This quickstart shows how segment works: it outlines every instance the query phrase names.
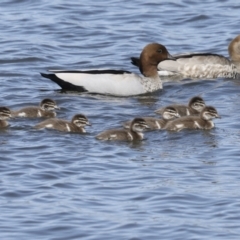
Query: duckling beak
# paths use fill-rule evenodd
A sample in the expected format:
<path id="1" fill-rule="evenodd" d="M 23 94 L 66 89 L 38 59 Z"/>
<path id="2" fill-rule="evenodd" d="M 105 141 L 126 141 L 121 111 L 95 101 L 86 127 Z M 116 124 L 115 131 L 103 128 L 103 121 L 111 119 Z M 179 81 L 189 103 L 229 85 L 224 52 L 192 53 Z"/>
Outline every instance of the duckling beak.
<path id="1" fill-rule="evenodd" d="M 158 114 L 161 114 L 161 112 L 158 108 L 158 110 L 153 111 Z"/>
<path id="2" fill-rule="evenodd" d="M 221 119 L 221 116 L 218 114 L 217 113 L 215 117 Z"/>
<path id="3" fill-rule="evenodd" d="M 172 56 L 172 55 L 168 53 L 167 59 L 170 60 L 176 60 L 176 58 Z"/>
<path id="4" fill-rule="evenodd" d="M 61 108 L 59 106 L 55 106 L 54 109 L 60 110 Z"/>
<path id="5" fill-rule="evenodd" d="M 149 125 L 146 124 L 145 127 L 146 129 L 150 129 Z"/>
<path id="6" fill-rule="evenodd" d="M 85 125 L 89 126 L 93 126 L 92 125 L 89 121 L 85 123 L 87 124 Z"/>

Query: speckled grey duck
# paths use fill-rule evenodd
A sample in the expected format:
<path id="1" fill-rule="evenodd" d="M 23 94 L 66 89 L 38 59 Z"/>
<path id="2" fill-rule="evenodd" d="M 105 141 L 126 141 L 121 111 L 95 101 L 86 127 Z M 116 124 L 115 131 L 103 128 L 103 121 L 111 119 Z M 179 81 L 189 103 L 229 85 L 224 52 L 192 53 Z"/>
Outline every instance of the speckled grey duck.
<path id="1" fill-rule="evenodd" d="M 179 131 L 183 129 L 212 129 L 214 126 L 212 119 L 216 118 L 220 118 L 220 117 L 217 111 L 214 107 L 210 106 L 206 106 L 201 112 L 199 116 L 187 116 L 176 119 L 168 123 L 167 124 L 165 128 L 166 130 L 175 131 Z"/>
<path id="2" fill-rule="evenodd" d="M 240 34 L 231 41 L 228 47 L 229 56 L 230 58 L 218 54 L 210 53 L 201 53 L 197 52 L 176 54 L 172 56 L 175 57 L 175 61 L 165 59 L 158 64 L 158 74 L 161 76 L 166 76 L 179 75 L 183 78 L 191 78 L 212 79 L 220 77 L 227 78 L 240 78 Z M 133 65 L 139 66 L 140 63 L 139 58 L 131 58 Z"/>
<path id="3" fill-rule="evenodd" d="M 170 105 L 168 106 L 174 107 L 178 112 L 180 116 L 181 117 L 191 115 L 198 115 L 205 106 L 206 106 L 204 101 L 203 98 L 199 97 L 200 96 L 195 96 L 190 99 L 188 105 L 180 105 L 176 104 Z M 162 114 L 165 108 L 161 108 L 157 110 L 156 109 L 155 113 L 163 115 Z"/>
<path id="4" fill-rule="evenodd" d="M 59 108 L 54 100 L 50 99 L 43 99 L 40 104 L 40 106 L 33 106 L 25 107 L 21 109 L 16 111 L 12 111 L 12 116 L 15 117 L 19 117 L 36 118 L 42 117 L 47 118 L 51 118 L 56 117 L 56 113 L 54 110 Z"/>
<path id="5" fill-rule="evenodd" d="M 179 115 L 177 111 L 174 107 L 169 106 L 169 107 L 164 108 L 162 116 L 162 119 L 153 117 L 142 117 L 145 121 L 149 127 L 149 130 L 154 130 L 163 129 L 167 123 L 167 122 L 179 117 Z M 125 128 L 129 129 L 132 121 L 128 121 L 124 123 L 123 124 L 124 128 Z"/>
<path id="6" fill-rule="evenodd" d="M 11 114 L 11 112 L 9 108 L 5 107 L 0 107 L 0 128 L 4 128 L 8 126 L 10 124 L 5 120 L 7 120 L 12 117 Z"/>
<path id="7" fill-rule="evenodd" d="M 149 128 L 149 127 L 146 122 L 143 118 L 135 118 L 132 122 L 130 128 L 131 129 L 115 129 L 107 130 L 101 133 L 96 136 L 96 139 L 101 140 L 107 140 L 126 141 L 138 141 L 143 140 L 144 135 L 143 135 L 142 131 Z"/>
<path id="8" fill-rule="evenodd" d="M 85 115 L 81 114 L 77 114 L 75 115 L 74 115 L 71 121 L 72 122 L 70 122 L 66 120 L 54 118 L 43 120 L 45 121 L 41 122 L 34 127 L 37 129 L 42 129 L 46 128 L 49 129 L 53 129 L 64 132 L 70 132 L 81 133 L 85 133 L 86 131 L 84 127 L 87 125 L 91 125 L 89 121 Z"/>

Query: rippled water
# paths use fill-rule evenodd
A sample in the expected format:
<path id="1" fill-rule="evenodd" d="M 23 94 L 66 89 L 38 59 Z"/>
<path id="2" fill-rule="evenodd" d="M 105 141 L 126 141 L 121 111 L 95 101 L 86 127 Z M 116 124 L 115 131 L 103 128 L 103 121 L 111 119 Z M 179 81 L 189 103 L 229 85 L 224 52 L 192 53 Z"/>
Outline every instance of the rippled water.
<path id="1" fill-rule="evenodd" d="M 205 51 L 228 55 L 227 47 L 232 38 L 239 34 L 240 6 L 237 1 L 205 1 L 181 0 L 161 1 L 119 0 L 102 1 L 18 0 L 2 0 L 1 5 L 0 37 L 1 51 L 0 63 L 1 99 L 0 104 L 15 109 L 32 104 L 37 104 L 44 98 L 49 97 L 55 99 L 60 106 L 59 117 L 69 119 L 76 113 L 85 113 L 93 124 L 85 135 L 60 133 L 55 131 L 37 131 L 32 128 L 39 120 L 17 119 L 10 121 L 11 125 L 8 129 L 0 131 L 0 239 L 192 239 L 240 239 L 240 174 L 240 155 L 239 151 L 240 141 L 240 80 L 220 79 L 213 81 L 199 81 L 185 80 L 181 82 L 166 82 L 162 91 L 144 96 L 123 98 L 75 93 L 61 93 L 57 85 L 41 77 L 39 73 L 51 69 L 66 69 L 105 68 L 122 69 L 139 72 L 130 62 L 130 56 L 138 56 L 143 46 L 150 42 L 158 42 L 166 45 L 170 53 L 193 51 Z M 200 94 L 207 103 L 216 107 L 223 119 L 215 120 L 216 128 L 210 131 L 183 131 L 178 133 L 158 132 L 146 132 L 146 140 L 138 144 L 100 142 L 94 139 L 95 135 L 104 129 L 120 126 L 121 122 L 136 116 L 154 115 L 154 109 L 173 102 L 186 103 L 190 97 Z"/>

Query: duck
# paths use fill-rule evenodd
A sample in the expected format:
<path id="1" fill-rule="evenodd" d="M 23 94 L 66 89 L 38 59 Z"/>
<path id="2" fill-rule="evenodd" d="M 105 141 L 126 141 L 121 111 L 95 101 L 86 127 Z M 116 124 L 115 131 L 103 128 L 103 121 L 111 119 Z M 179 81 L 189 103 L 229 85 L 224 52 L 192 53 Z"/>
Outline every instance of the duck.
<path id="1" fill-rule="evenodd" d="M 127 96 L 138 95 L 156 91 L 162 88 L 162 82 L 158 74 L 157 70 L 157 66 L 161 61 L 169 59 L 175 60 L 169 53 L 166 47 L 160 44 L 156 43 L 150 43 L 144 47 L 141 53 L 139 63 L 139 70 L 143 76 L 128 71 L 116 70 L 92 70 L 78 71 L 56 70 L 50 70 L 51 74 L 40 73 L 42 76 L 51 80 L 56 83 L 64 90 L 95 93 L 106 95 L 123 96 Z"/>
<path id="2" fill-rule="evenodd" d="M 18 117 L 35 118 L 42 117 L 47 118 L 51 118 L 56 117 L 56 112 L 53 110 L 58 109 L 60 109 L 57 105 L 55 101 L 47 98 L 42 100 L 39 106 L 33 106 L 25 107 L 19 110 L 13 111 L 12 112 L 12 116 L 14 117 Z"/>
<path id="3" fill-rule="evenodd" d="M 85 127 L 86 125 L 91 126 L 90 122 L 89 121 L 85 115 L 81 114 L 77 114 L 75 115 L 74 115 L 71 121 L 71 122 L 62 119 L 54 118 L 47 119 L 37 124 L 34 128 L 37 129 L 45 129 L 43 128 L 50 129 L 54 129 L 63 132 L 85 133 L 86 133 Z"/>
<path id="4" fill-rule="evenodd" d="M 176 104 L 170 105 L 167 107 L 172 107 L 176 109 L 180 117 L 191 115 L 198 115 L 206 105 L 205 106 L 205 102 L 202 97 L 198 96 L 194 96 L 189 100 L 188 105 L 184 105 Z M 155 113 L 162 115 L 166 107 L 155 110 Z"/>
<path id="5" fill-rule="evenodd" d="M 150 128 L 149 127 L 146 122 L 143 118 L 134 118 L 132 122 L 131 121 L 130 129 L 113 129 L 107 130 L 101 133 L 96 136 L 96 139 L 100 140 L 119 141 L 139 141 L 143 140 L 144 136 L 142 132 L 146 129 Z"/>
<path id="6" fill-rule="evenodd" d="M 204 129 L 208 130 L 213 128 L 214 126 L 212 119 L 216 118 L 220 118 L 220 116 L 215 108 L 211 106 L 208 106 L 204 107 L 199 116 L 187 116 L 176 119 L 167 123 L 164 129 L 171 131 L 179 131 L 183 129 Z"/>
<path id="7" fill-rule="evenodd" d="M 7 120 L 12 117 L 11 112 L 11 110 L 7 107 L 0 107 L 0 129 L 3 128 L 7 127 L 10 124 L 5 120 Z"/>
<path id="8" fill-rule="evenodd" d="M 178 75 L 182 78 L 213 79 L 220 77 L 227 78 L 240 78 L 240 34 L 231 41 L 228 47 L 229 58 L 218 54 L 210 53 L 186 53 L 176 54 L 172 56 L 176 59 L 173 61 L 168 59 L 161 61 L 158 65 L 158 72 L 160 76 L 174 76 Z M 131 60 L 132 64 L 138 67 L 140 63 L 138 58 L 132 56 Z"/>
<path id="9" fill-rule="evenodd" d="M 170 106 L 167 107 L 163 109 L 162 119 L 157 118 L 153 117 L 142 117 L 145 121 L 149 127 L 148 130 L 154 130 L 163 129 L 167 123 L 167 122 L 179 117 L 180 117 L 179 113 L 178 112 L 174 107 Z M 123 123 L 124 128 L 125 128 L 129 129 L 131 125 L 131 121 L 128 121 Z"/>

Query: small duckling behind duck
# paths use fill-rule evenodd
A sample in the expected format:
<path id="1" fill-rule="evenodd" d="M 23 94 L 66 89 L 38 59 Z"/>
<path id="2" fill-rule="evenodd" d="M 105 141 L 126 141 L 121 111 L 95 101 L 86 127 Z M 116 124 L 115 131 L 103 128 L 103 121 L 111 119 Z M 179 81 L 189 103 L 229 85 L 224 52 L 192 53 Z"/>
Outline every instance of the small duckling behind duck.
<path id="1" fill-rule="evenodd" d="M 9 108 L 5 107 L 0 107 L 0 128 L 4 128 L 8 126 L 10 124 L 5 120 L 7 120 L 12 117 L 11 114 L 11 112 Z"/>
<path id="2" fill-rule="evenodd" d="M 115 129 L 107 130 L 101 133 L 96 136 L 96 139 L 101 140 L 109 140 L 126 141 L 130 141 L 143 140 L 144 135 L 143 135 L 142 131 L 149 128 L 149 127 L 146 122 L 143 118 L 135 118 L 131 123 L 130 129 Z"/>
<path id="3" fill-rule="evenodd" d="M 214 122 L 213 124 L 212 119 L 216 118 L 220 118 L 220 117 L 217 111 L 214 107 L 210 106 L 206 106 L 201 112 L 199 116 L 187 116 L 179 118 L 169 122 L 166 126 L 165 128 L 166 130 L 175 131 L 179 131 L 186 128 L 189 129 L 207 129 L 205 130 L 212 129 L 214 126 Z"/>
<path id="4" fill-rule="evenodd" d="M 176 104 L 170 105 L 168 106 L 174 107 L 178 112 L 181 117 L 185 116 L 194 115 L 198 115 L 202 110 L 205 106 L 206 106 L 204 101 L 203 98 L 199 97 L 200 96 L 195 96 L 190 99 L 188 105 L 180 105 Z M 162 114 L 165 108 L 161 108 L 157 110 L 156 109 L 155 113 L 163 115 Z"/>
<path id="5" fill-rule="evenodd" d="M 154 130 L 163 129 L 167 123 L 167 122 L 179 117 L 181 117 L 180 116 L 177 111 L 174 107 L 169 106 L 165 108 L 164 107 L 162 115 L 162 119 L 151 117 L 142 117 L 145 121 L 149 127 L 149 130 Z M 123 123 L 124 128 L 130 129 L 131 121 L 126 121 L 128 122 Z"/>
<path id="6" fill-rule="evenodd" d="M 59 131 L 68 132 L 85 133 L 86 131 L 84 127 L 87 125 L 91 125 L 88 120 L 86 116 L 82 114 L 78 114 L 74 115 L 71 121 L 71 122 L 65 120 L 54 118 L 48 119 L 36 125 L 34 128 L 39 129 L 43 129 L 45 128 L 50 129 L 54 129 Z"/>
<path id="7" fill-rule="evenodd" d="M 33 106 L 25 107 L 21 109 L 16 111 L 12 111 L 12 116 L 15 117 L 20 117 L 35 118 L 42 117 L 49 118 L 56 117 L 56 112 L 54 112 L 54 109 L 59 109 L 59 108 L 54 100 L 50 99 L 43 99 L 40 104 L 40 106 Z"/>

